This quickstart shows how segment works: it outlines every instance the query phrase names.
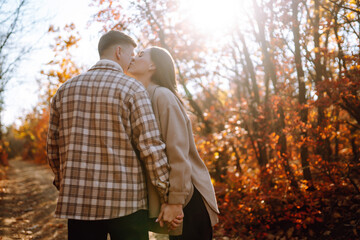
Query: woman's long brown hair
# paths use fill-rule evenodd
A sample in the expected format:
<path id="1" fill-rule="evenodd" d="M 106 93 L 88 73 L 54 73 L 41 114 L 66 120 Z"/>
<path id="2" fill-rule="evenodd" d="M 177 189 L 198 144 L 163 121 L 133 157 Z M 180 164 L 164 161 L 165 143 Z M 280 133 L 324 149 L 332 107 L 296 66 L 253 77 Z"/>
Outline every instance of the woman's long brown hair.
<path id="1" fill-rule="evenodd" d="M 175 70 L 174 61 L 171 55 L 166 49 L 158 47 L 151 47 L 150 50 L 150 57 L 156 68 L 155 72 L 154 73 L 151 78 L 151 81 L 161 86 L 169 89 L 180 101 L 183 105 L 183 102 L 180 97 L 177 91 L 177 86 Z"/>

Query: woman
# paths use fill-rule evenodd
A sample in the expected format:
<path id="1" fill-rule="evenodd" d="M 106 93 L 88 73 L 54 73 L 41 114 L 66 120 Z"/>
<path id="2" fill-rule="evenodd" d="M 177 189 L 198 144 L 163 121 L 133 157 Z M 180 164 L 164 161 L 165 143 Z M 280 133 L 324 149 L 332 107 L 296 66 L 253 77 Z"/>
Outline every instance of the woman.
<path id="1" fill-rule="evenodd" d="M 207 168 L 197 152 L 192 131 L 191 123 L 186 113 L 183 103 L 178 95 L 174 65 L 173 60 L 169 52 L 162 48 L 156 47 L 152 47 L 140 52 L 134 59 L 129 66 L 128 73 L 139 81 L 147 88 L 162 138 L 166 145 L 166 151 L 171 169 L 169 178 L 170 184 L 168 204 L 183 204 L 184 208 L 184 214 L 183 225 L 174 231 L 170 231 L 170 240 L 183 239 L 189 240 L 194 239 L 199 240 L 212 239 L 212 226 L 218 222 L 217 214 L 219 213 L 217 205 L 213 186 Z M 149 213 L 150 217 L 155 217 L 159 214 L 160 202 L 154 189 L 150 184 L 149 189 Z M 160 232 L 151 228 L 151 231 Z"/>

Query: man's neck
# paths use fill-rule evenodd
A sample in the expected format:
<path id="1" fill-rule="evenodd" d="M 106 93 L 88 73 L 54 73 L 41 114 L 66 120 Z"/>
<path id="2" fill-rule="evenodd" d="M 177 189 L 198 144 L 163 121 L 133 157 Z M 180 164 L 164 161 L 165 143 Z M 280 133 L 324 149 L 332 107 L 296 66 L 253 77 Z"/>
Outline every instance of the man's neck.
<path id="1" fill-rule="evenodd" d="M 124 73 L 124 70 L 118 62 L 112 59 L 104 57 L 103 57 L 101 58 L 100 59 L 100 60 L 109 61 L 113 62 L 114 64 L 118 65 L 118 68 L 119 66 Z"/>

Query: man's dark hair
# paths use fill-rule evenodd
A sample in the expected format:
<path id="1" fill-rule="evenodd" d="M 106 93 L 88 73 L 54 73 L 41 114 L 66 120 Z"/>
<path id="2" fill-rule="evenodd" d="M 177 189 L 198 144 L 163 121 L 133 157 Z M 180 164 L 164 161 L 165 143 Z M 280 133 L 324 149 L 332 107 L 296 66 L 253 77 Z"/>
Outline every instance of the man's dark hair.
<path id="1" fill-rule="evenodd" d="M 119 31 L 115 31 L 113 30 L 104 34 L 100 39 L 98 45 L 98 51 L 100 56 L 102 56 L 103 52 L 110 47 L 117 44 L 130 45 L 136 47 L 137 45 L 133 39 L 129 36 Z"/>

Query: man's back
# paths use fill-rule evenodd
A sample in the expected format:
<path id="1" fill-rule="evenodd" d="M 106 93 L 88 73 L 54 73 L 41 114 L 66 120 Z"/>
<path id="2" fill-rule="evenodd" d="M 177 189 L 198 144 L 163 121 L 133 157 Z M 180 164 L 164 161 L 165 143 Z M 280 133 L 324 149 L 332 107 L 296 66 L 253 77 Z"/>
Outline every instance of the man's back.
<path id="1" fill-rule="evenodd" d="M 51 115 L 48 139 L 48 154 L 49 162 L 55 174 L 54 184 L 60 191 L 56 213 L 58 217 L 87 220 L 118 218 L 130 214 L 138 210 L 147 208 L 146 186 L 143 169 L 140 162 L 136 156 L 133 146 L 137 148 L 145 162 L 150 176 L 164 180 L 156 183 L 160 189 L 167 191 L 167 177 L 168 165 L 163 151 L 165 146 L 159 139 L 159 134 L 148 97 L 145 88 L 135 80 L 123 74 L 120 66 L 114 62 L 107 60 L 101 60 L 87 72 L 72 79 L 62 85 L 52 100 L 51 107 Z M 158 162 L 156 167 L 154 161 Z"/>

